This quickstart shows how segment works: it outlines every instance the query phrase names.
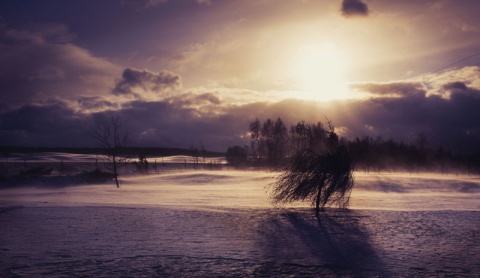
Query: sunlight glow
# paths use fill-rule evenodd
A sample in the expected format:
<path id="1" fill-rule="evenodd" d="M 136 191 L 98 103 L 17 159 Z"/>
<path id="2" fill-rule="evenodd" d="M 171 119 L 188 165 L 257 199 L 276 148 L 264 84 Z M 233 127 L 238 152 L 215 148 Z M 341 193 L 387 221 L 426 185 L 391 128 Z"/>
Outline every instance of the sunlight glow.
<path id="1" fill-rule="evenodd" d="M 298 47 L 294 53 L 291 65 L 291 75 L 296 86 L 302 93 L 301 97 L 316 100 L 322 100 L 343 99 L 348 97 L 347 83 L 345 79 L 345 75 L 348 65 L 345 55 L 338 46 L 332 43 L 313 43 L 309 44 L 303 44 Z"/>

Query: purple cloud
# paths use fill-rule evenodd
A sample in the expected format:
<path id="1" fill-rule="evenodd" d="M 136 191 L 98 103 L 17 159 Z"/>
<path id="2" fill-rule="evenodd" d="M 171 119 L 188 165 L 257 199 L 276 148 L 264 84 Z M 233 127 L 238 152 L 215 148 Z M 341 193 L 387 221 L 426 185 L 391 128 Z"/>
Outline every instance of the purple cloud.
<path id="1" fill-rule="evenodd" d="M 139 70 L 130 68 L 126 68 L 123 73 L 121 79 L 117 81 L 115 87 L 112 92 L 118 95 L 131 94 L 141 98 L 145 94 L 158 94 L 168 90 L 181 88 L 181 77 L 178 75 L 168 71 L 153 72 L 145 69 L 143 70 Z"/>
<path id="2" fill-rule="evenodd" d="M 108 94 L 112 81 L 119 71 L 118 67 L 105 59 L 96 57 L 86 50 L 71 43 L 65 42 L 69 36 L 66 32 L 64 25 L 46 25 L 52 30 L 44 30 L 40 27 L 30 30 L 8 28 L 0 25 L 0 85 L 0 92 L 4 106 L 15 106 L 35 102 L 45 102 L 57 98 L 72 99 L 81 96 L 89 96 L 103 94 Z"/>
<path id="3" fill-rule="evenodd" d="M 357 16 L 368 16 L 369 12 L 369 10 L 367 4 L 366 4 L 360 0 L 343 0 L 341 6 L 341 11 L 342 15 L 346 17 Z"/>

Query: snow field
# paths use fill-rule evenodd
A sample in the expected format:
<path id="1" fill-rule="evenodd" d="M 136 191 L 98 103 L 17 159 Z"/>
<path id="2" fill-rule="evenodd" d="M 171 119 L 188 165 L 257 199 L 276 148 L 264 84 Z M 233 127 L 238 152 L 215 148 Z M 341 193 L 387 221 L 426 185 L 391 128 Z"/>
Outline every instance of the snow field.
<path id="1" fill-rule="evenodd" d="M 266 186 L 274 180 L 275 172 L 239 171 L 178 171 L 159 175 L 122 176 L 120 189 L 116 189 L 113 184 L 63 186 L 40 184 L 0 190 L 0 277 L 69 277 L 73 276 L 118 277 L 278 277 L 478 277 L 480 273 L 480 205 L 477 178 L 456 176 L 356 175 L 356 185 L 352 193 L 350 210 L 345 211 L 330 209 L 317 218 L 307 203 L 274 208 L 270 203 Z"/>

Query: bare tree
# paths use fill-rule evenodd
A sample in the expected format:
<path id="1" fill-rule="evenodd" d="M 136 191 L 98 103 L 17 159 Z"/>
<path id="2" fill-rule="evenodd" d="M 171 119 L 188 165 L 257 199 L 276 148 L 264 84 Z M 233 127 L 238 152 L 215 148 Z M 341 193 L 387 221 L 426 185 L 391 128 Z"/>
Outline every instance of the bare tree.
<path id="1" fill-rule="evenodd" d="M 251 147 L 253 160 L 255 161 L 259 159 L 259 151 L 260 133 L 261 125 L 260 120 L 256 117 L 255 121 L 251 122 L 249 126 L 249 130 L 251 137 L 252 141 L 251 142 Z"/>
<path id="2" fill-rule="evenodd" d="M 238 167 L 243 166 L 246 164 L 248 157 L 248 146 L 240 147 L 242 146 L 232 146 L 227 149 L 226 155 L 226 159 L 229 164 L 235 167 Z"/>
<path id="3" fill-rule="evenodd" d="M 93 133 L 93 137 L 97 143 L 98 147 L 102 149 L 103 155 L 108 162 L 110 170 L 113 172 L 116 186 L 119 187 L 118 174 L 118 169 L 126 165 L 129 161 L 129 157 L 121 152 L 130 144 L 130 140 L 128 131 L 122 129 L 119 117 L 110 112 L 107 123 L 96 128 Z"/>
<path id="4" fill-rule="evenodd" d="M 327 204 L 335 204 L 340 207 L 344 208 L 348 205 L 350 193 L 353 187 L 353 164 L 348 150 L 346 146 L 339 146 L 335 151 L 322 155 L 320 155 L 309 149 L 302 149 L 294 156 L 283 172 L 272 186 L 272 199 L 274 203 L 286 203 L 298 201 L 310 200 L 315 207 L 316 212 L 322 211 Z"/>
<path id="5" fill-rule="evenodd" d="M 272 158 L 275 164 L 276 163 L 281 163 L 284 159 L 287 153 L 288 133 L 287 127 L 286 127 L 281 118 L 277 118 L 277 119 L 274 123 L 272 134 L 273 143 L 273 151 Z"/>
<path id="6" fill-rule="evenodd" d="M 146 156 L 142 153 L 140 153 L 138 159 L 138 161 L 134 161 L 133 163 L 135 166 L 137 172 L 141 174 L 148 174 L 149 163 L 146 158 Z"/>

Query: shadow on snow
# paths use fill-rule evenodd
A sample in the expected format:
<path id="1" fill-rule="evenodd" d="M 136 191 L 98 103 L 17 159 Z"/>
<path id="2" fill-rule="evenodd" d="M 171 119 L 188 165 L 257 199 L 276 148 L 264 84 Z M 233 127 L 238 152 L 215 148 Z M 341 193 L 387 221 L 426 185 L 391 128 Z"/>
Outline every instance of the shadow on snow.
<path id="1" fill-rule="evenodd" d="M 275 214 L 265 220 L 260 229 L 261 236 L 257 246 L 265 262 L 259 274 L 266 275 L 293 273 L 301 273 L 306 275 L 331 273 L 351 276 L 375 276 L 385 272 L 383 264 L 369 238 L 369 233 L 363 225 L 361 219 L 365 216 L 360 212 L 340 210 L 329 210 L 316 216 L 311 210 L 301 209 Z"/>

